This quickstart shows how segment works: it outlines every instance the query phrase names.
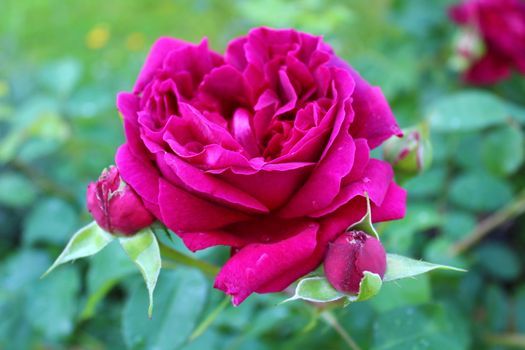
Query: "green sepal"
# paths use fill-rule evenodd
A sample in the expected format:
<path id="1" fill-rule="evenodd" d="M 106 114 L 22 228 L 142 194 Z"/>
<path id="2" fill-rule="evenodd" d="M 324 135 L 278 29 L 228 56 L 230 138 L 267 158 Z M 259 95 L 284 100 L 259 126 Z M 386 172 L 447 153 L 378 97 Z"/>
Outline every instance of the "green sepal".
<path id="1" fill-rule="evenodd" d="M 147 228 L 130 237 L 120 237 L 119 242 L 126 253 L 139 269 L 145 281 L 149 297 L 149 302 L 148 315 L 151 319 L 153 308 L 153 293 L 157 282 L 161 267 L 161 258 L 159 246 L 157 239 L 155 235 L 150 228 Z"/>
<path id="2" fill-rule="evenodd" d="M 364 275 L 360 283 L 360 289 L 358 295 L 351 295 L 340 292 L 333 288 L 332 286 L 324 276 L 307 277 L 300 280 L 293 296 L 283 301 L 282 303 L 297 300 L 303 300 L 311 302 L 323 303 L 334 302 L 342 299 L 345 303 L 345 306 L 353 302 L 365 301 L 376 295 L 381 288 L 382 284 L 381 277 L 378 275 L 365 270 Z"/>
<path id="3" fill-rule="evenodd" d="M 369 197 L 367 193 L 365 193 L 367 204 L 367 209 L 366 213 L 361 220 L 349 227 L 347 231 L 356 230 L 362 231 L 378 239 L 379 239 L 379 235 L 377 231 L 375 229 L 372 223 L 371 206 Z"/>
<path id="4" fill-rule="evenodd" d="M 91 256 L 97 253 L 110 243 L 115 238 L 98 226 L 96 222 L 92 222 L 79 230 L 73 235 L 60 255 L 46 272 L 41 276 L 43 278 L 58 266 L 67 262 L 81 258 Z"/>
<path id="5" fill-rule="evenodd" d="M 387 269 L 383 280 L 386 282 L 415 276 L 438 269 L 462 272 L 466 272 L 466 270 L 444 265 L 434 264 L 427 262 L 413 259 L 403 256 L 395 254 L 387 254 Z"/>

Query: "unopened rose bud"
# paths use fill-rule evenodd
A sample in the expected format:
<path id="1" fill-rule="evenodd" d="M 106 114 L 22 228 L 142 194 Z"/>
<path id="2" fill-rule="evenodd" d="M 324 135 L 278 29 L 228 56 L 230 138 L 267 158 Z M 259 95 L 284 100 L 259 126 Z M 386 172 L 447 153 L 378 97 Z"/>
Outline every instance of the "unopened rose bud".
<path id="1" fill-rule="evenodd" d="M 360 283 L 364 276 L 365 271 L 377 274 L 383 279 L 386 269 L 386 253 L 380 241 L 362 231 L 349 231 L 339 236 L 334 242 L 330 244 L 324 262 L 324 269 L 326 277 L 332 286 L 337 290 L 344 293 L 357 294 L 360 288 Z"/>
<path id="2" fill-rule="evenodd" d="M 88 184 L 87 195 L 87 206 L 89 211 L 99 226 L 108 232 L 113 233 L 127 235 L 132 235 L 144 228 L 149 226 L 156 220 L 153 216 L 144 206 L 141 200 L 135 192 L 120 177 L 118 169 L 112 166 L 103 171 L 97 182 Z"/>
<path id="3" fill-rule="evenodd" d="M 412 128 L 403 131 L 404 136 L 401 138 L 391 138 L 383 145 L 383 153 L 384 157 L 393 167 L 397 174 L 408 176 L 417 174 L 423 172 L 430 167 L 432 159 L 432 148 L 426 132 L 423 128 Z"/>
<path id="4" fill-rule="evenodd" d="M 456 71 L 462 72 L 470 68 L 472 64 L 480 59 L 485 54 L 485 47 L 482 39 L 475 29 L 467 29 L 458 34 L 454 41 L 454 53 L 450 59 L 450 66 Z"/>

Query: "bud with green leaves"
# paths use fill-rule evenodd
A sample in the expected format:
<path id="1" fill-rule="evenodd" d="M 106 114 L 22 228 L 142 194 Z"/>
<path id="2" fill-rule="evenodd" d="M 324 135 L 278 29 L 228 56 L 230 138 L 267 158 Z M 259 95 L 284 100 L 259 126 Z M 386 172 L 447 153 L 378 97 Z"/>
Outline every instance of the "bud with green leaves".
<path id="1" fill-rule="evenodd" d="M 430 167 L 432 159 L 432 148 L 428 133 L 428 128 L 424 125 L 416 127 L 410 128 L 403 130 L 403 138 L 392 138 L 386 141 L 383 147 L 383 153 L 384 159 L 388 161 L 393 167 L 397 175 L 404 177 L 410 177 L 418 174 L 426 170 Z"/>
<path id="2" fill-rule="evenodd" d="M 329 246 L 324 262 L 324 271 L 327 279 L 334 288 L 339 291 L 344 293 L 355 294 L 359 293 L 360 285 L 366 271 L 379 275 L 382 279 L 386 270 L 386 254 L 382 245 L 379 240 L 362 231 L 350 231 L 342 234 L 333 242 Z"/>
<path id="3" fill-rule="evenodd" d="M 127 236 L 132 235 L 145 228 L 151 225 L 155 220 L 154 216 L 147 210 L 139 197 L 130 186 L 129 186 L 122 180 L 116 167 L 111 166 L 107 169 L 104 169 L 97 182 L 90 183 L 87 190 L 87 206 L 89 211 L 99 226 L 109 233 L 115 233 Z"/>

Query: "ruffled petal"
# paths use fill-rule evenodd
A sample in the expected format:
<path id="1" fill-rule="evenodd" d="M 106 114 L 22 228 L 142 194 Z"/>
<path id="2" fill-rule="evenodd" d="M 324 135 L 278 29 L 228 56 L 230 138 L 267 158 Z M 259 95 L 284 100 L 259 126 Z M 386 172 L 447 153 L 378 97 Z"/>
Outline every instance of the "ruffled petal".
<path id="1" fill-rule="evenodd" d="M 196 196 L 184 190 L 172 185 L 165 180 L 160 179 L 159 184 L 159 205 L 163 223 L 169 228 L 176 232 L 190 232 L 207 231 L 219 229 L 224 226 L 237 222 L 248 220 L 249 216 L 234 210 L 227 209 L 226 207 L 212 203 Z"/>
<path id="2" fill-rule="evenodd" d="M 216 277 L 214 287 L 219 289 L 232 296 L 233 305 L 238 305 L 254 292 L 259 291 L 274 291 L 283 289 L 304 274 L 303 266 L 310 258 L 316 247 L 316 237 L 319 225 L 314 223 L 304 223 L 295 227 L 295 232 L 288 238 L 278 242 L 267 244 L 251 244 L 246 246 L 228 260 Z"/>

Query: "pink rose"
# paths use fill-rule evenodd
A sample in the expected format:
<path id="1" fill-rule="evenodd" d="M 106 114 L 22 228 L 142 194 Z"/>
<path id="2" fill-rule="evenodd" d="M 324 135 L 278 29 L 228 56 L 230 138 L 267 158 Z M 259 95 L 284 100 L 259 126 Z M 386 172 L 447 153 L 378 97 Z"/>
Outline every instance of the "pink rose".
<path id="1" fill-rule="evenodd" d="M 350 231 L 341 235 L 332 243 L 330 243 L 324 263 L 324 268 L 325 274 L 329 282 L 335 289 L 344 293 L 357 294 L 360 288 L 360 283 L 364 276 L 365 271 L 371 272 L 377 274 L 383 279 L 386 269 L 386 253 L 380 241 L 362 231 Z"/>
<path id="2" fill-rule="evenodd" d="M 121 180 L 117 167 L 111 167 L 104 170 L 96 183 L 89 183 L 87 191 L 87 206 L 89 211 L 99 226 L 108 232 L 126 235 L 132 235 L 144 228 L 149 226 L 156 220 L 146 209 L 141 200 L 133 190 Z"/>
<path id="3" fill-rule="evenodd" d="M 400 219 L 405 212 L 405 191 L 393 183 L 393 170 L 387 162 L 370 158 L 370 151 L 391 136 L 401 134 L 394 117 L 380 89 L 371 86 L 348 65 L 335 56 L 331 48 L 318 37 L 296 31 L 260 28 L 230 42 L 223 57 L 208 49 L 206 40 L 197 45 L 162 37 L 153 46 L 132 93 L 119 93 L 117 107 L 123 113 L 127 142 L 118 151 L 116 162 L 123 178 L 142 198 L 147 208 L 168 227 L 181 237 L 188 248 L 194 251 L 217 245 L 230 246 L 232 254 L 216 278 L 214 286 L 233 296 L 233 304 L 239 304 L 253 292 L 264 293 L 281 291 L 297 279 L 315 269 L 322 261 L 329 243 L 366 213 L 365 192 L 371 198 L 373 221 Z"/>
<path id="4" fill-rule="evenodd" d="M 517 69 L 521 74 L 525 74 L 525 1 L 521 0 L 469 0 L 450 8 L 449 15 L 452 20 L 461 26 L 475 30 L 481 38 L 485 46 L 485 53 L 480 57 L 476 57 L 465 73 L 465 80 L 473 84 L 492 84 L 508 77 L 513 69 Z"/>

